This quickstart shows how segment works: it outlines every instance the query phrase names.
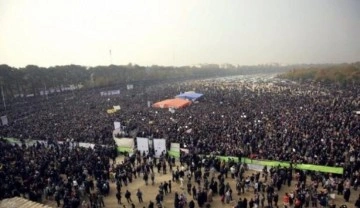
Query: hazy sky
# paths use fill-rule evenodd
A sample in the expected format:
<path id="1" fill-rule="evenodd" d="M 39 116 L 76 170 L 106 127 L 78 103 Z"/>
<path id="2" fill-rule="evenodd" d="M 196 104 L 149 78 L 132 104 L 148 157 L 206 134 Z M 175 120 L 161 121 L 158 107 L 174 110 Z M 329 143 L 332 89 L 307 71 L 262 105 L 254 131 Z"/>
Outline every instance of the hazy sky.
<path id="1" fill-rule="evenodd" d="M 82 0 L 0 0 L 0 64 L 6 64 L 17 67 L 22 67 L 32 63 L 41 66 L 76 64 L 89 66 L 102 65 L 109 65 L 111 61 L 109 51 L 112 50 L 112 63 L 122 65 L 130 62 L 142 65 L 189 65 L 203 63 L 261 64 L 275 62 L 287 64 L 298 63 L 351 62 L 360 61 L 360 0 L 215 0 L 125 0 Z"/>

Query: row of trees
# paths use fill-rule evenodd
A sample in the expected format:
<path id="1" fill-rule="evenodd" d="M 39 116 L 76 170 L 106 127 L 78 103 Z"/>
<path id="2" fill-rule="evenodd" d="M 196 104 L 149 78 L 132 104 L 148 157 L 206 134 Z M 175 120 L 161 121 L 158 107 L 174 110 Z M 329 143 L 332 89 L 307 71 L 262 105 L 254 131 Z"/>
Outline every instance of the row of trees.
<path id="1" fill-rule="evenodd" d="M 1 96 L 9 102 L 16 97 L 30 95 L 37 96 L 41 95 L 41 91 L 50 90 L 61 92 L 66 87 L 72 85 L 76 86 L 81 85 L 86 88 L 93 87 L 100 87 L 114 85 L 118 85 L 135 84 L 147 82 L 172 81 L 191 79 L 214 77 L 238 75 L 260 73 L 285 73 L 279 77 L 300 81 L 312 80 L 326 82 L 334 81 L 342 84 L 360 82 L 360 62 L 359 63 L 331 65 L 295 65 L 289 66 L 269 65 L 247 66 L 228 66 L 225 68 L 214 64 L 202 65 L 195 67 L 186 66 L 182 67 L 176 67 L 154 66 L 148 67 L 130 64 L 118 66 L 119 65 L 88 67 L 76 65 L 55 66 L 46 68 L 33 65 L 29 65 L 23 68 L 16 68 L 5 65 L 0 65 L 0 78 Z"/>
<path id="2" fill-rule="evenodd" d="M 82 85 L 86 88 L 91 87 L 99 87 L 104 86 L 137 83 L 148 81 L 175 81 L 180 80 L 224 76 L 258 73 L 278 73 L 287 72 L 279 77 L 300 81 L 311 80 L 327 82 L 328 81 L 333 81 L 341 83 L 356 82 L 360 82 L 360 62 L 359 63 L 331 65 L 300 65 L 286 66 L 272 65 L 242 66 L 222 68 L 218 65 L 211 64 L 194 67 L 187 66 L 181 67 L 175 67 L 155 66 L 147 67 L 131 64 L 118 66 L 118 65 L 87 67 L 76 65 L 57 66 L 46 68 L 33 65 L 29 65 L 23 68 L 16 68 L 5 65 L 0 65 L 0 77 L 1 95 L 10 100 L 18 95 L 25 95 L 32 94 L 39 97 L 41 91 L 45 89 L 54 89 L 58 91 L 62 91 L 64 86 L 75 85 L 73 86 Z"/>
<path id="3" fill-rule="evenodd" d="M 343 85 L 351 84 L 360 83 L 360 62 L 355 62 L 357 63 L 346 64 L 326 65 L 322 65 L 308 66 L 304 68 L 300 68 L 292 70 L 281 75 L 279 77 L 293 80 L 298 81 L 313 81 L 325 83 L 337 83 Z"/>
<path id="4" fill-rule="evenodd" d="M 61 90 L 61 86 L 67 86 L 71 84 L 84 83 L 88 78 L 85 67 L 73 65 L 65 66 L 60 66 L 45 68 L 40 67 L 33 65 L 29 65 L 24 68 L 19 69 L 11 67 L 7 65 L 0 65 L 0 85 L 2 86 L 4 95 L 11 98 L 21 94 L 25 95 L 30 94 L 39 95 L 40 91 L 39 89 L 52 88 Z"/>
<path id="5" fill-rule="evenodd" d="M 50 89 L 58 91 L 62 91 L 64 86 L 74 85 L 75 86 L 81 85 L 85 87 L 95 87 L 143 82 L 146 81 L 159 81 L 168 80 L 173 81 L 194 78 L 201 78 L 219 76 L 225 76 L 265 72 L 275 72 L 282 69 L 278 66 L 253 66 L 233 67 L 225 69 L 217 65 L 208 65 L 197 67 L 173 67 L 155 66 L 147 67 L 129 64 L 120 66 L 114 65 L 107 66 L 87 67 L 76 65 L 57 66 L 46 68 L 33 65 L 29 65 L 23 68 L 16 68 L 5 65 L 0 65 L 0 86 L 3 88 L 1 94 L 8 100 L 17 97 L 21 95 L 25 96 L 30 94 L 34 96 L 39 96 L 41 92 Z"/>

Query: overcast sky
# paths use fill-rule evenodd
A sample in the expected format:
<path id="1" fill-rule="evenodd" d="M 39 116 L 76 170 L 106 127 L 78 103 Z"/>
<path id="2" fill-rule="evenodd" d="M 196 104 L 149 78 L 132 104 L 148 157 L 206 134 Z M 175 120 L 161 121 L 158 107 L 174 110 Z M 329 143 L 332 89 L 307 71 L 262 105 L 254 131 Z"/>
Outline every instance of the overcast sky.
<path id="1" fill-rule="evenodd" d="M 115 64 L 120 65 L 131 62 L 141 65 L 191 65 L 200 63 L 260 64 L 276 62 L 285 64 L 302 63 L 332 63 L 360 61 L 360 0 L 203 0 L 123 0 L 83 0 L 0 0 L 0 64 L 6 64 L 17 67 L 21 67 L 31 64 L 43 66 L 74 64 L 90 66 Z"/>

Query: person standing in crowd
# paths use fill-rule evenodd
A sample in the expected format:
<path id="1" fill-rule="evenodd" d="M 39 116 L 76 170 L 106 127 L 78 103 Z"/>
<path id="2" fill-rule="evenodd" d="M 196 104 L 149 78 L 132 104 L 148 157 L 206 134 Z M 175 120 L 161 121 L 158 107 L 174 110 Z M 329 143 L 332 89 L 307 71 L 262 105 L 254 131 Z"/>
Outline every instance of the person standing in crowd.
<path id="1" fill-rule="evenodd" d="M 169 192 L 170 193 L 171 193 L 171 189 L 172 185 L 171 186 L 171 181 L 170 179 L 168 184 Z"/>
<path id="2" fill-rule="evenodd" d="M 350 188 L 349 186 L 345 188 L 344 193 L 344 198 L 345 202 L 349 202 L 350 197 L 351 193 Z"/>
<path id="3" fill-rule="evenodd" d="M 355 208 L 360 208 L 360 193 L 359 195 L 354 205 L 355 205 Z"/>
<path id="4" fill-rule="evenodd" d="M 126 198 L 128 203 L 130 204 L 131 201 L 132 203 L 131 194 L 128 190 L 127 191 L 126 189 L 125 198 Z"/>
<path id="5" fill-rule="evenodd" d="M 117 191 L 116 196 L 118 204 L 122 204 L 121 201 L 121 192 L 119 191 Z"/>
<path id="6" fill-rule="evenodd" d="M 151 173 L 151 177 L 152 185 L 155 185 L 155 175 L 153 171 Z"/>
<path id="7" fill-rule="evenodd" d="M 144 172 L 143 179 L 145 182 L 146 187 L 148 184 L 148 173 L 146 172 Z"/>
<path id="8" fill-rule="evenodd" d="M 139 190 L 141 189 L 138 189 L 136 194 L 138 198 L 139 202 L 139 203 L 143 203 L 143 193 Z"/>
<path id="9" fill-rule="evenodd" d="M 154 203 L 151 201 L 150 200 L 148 207 L 149 208 L 154 208 Z"/>
<path id="10" fill-rule="evenodd" d="M 277 207 L 278 207 L 279 196 L 277 192 L 274 192 L 273 196 L 274 206 Z"/>
<path id="11" fill-rule="evenodd" d="M 104 197 L 101 192 L 98 192 L 97 197 L 99 206 L 101 207 L 105 207 L 105 205 L 103 197 Z"/>
<path id="12" fill-rule="evenodd" d="M 283 202 L 284 208 L 290 208 L 290 202 L 289 204 L 290 199 L 290 195 L 289 197 L 288 193 L 284 193 L 286 194 L 283 196 Z"/>
<path id="13" fill-rule="evenodd" d="M 169 190 L 168 189 L 169 185 L 165 180 L 163 185 L 164 193 L 165 195 L 169 193 Z"/>

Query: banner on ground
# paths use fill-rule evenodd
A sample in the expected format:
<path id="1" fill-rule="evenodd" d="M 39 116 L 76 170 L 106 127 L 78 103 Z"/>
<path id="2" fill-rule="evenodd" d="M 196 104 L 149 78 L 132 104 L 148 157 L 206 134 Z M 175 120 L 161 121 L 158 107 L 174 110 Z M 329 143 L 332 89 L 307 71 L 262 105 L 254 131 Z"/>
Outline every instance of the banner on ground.
<path id="1" fill-rule="evenodd" d="M 178 143 L 171 143 L 170 148 L 169 152 L 168 150 L 169 155 L 174 157 L 176 158 L 180 158 L 180 144 Z"/>
<path id="2" fill-rule="evenodd" d="M 132 138 L 115 138 L 114 136 L 114 140 L 117 146 L 117 151 L 120 152 L 125 152 L 132 153 L 134 148 L 134 139 Z"/>
<path id="3" fill-rule="evenodd" d="M 160 157 L 162 153 L 166 154 L 166 140 L 164 139 L 153 139 L 153 144 L 155 153 L 155 157 Z"/>
<path id="4" fill-rule="evenodd" d="M 1 116 L 1 119 L 2 125 L 8 125 L 8 119 L 6 115 L 5 116 Z"/>
<path id="5" fill-rule="evenodd" d="M 136 138 L 137 146 L 137 150 L 140 151 L 141 155 L 142 154 L 145 152 L 147 155 L 149 152 L 149 139 L 147 138 L 138 137 Z"/>

